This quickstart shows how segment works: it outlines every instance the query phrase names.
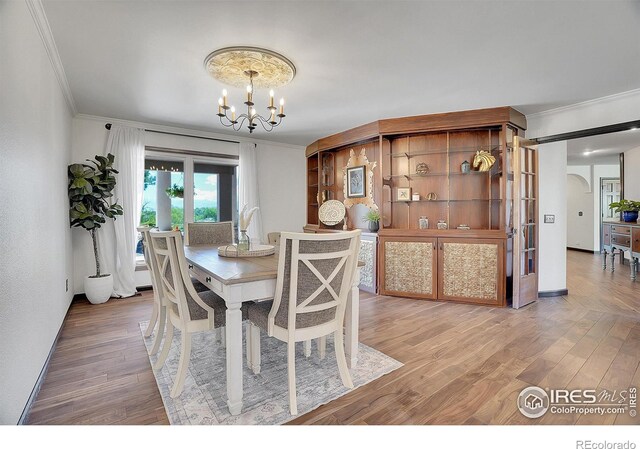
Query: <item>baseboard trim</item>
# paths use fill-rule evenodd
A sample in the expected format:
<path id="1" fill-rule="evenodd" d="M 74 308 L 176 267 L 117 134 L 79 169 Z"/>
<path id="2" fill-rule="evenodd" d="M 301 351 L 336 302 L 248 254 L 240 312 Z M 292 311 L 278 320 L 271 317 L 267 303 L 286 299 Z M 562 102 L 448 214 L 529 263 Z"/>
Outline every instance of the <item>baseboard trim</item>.
<path id="1" fill-rule="evenodd" d="M 540 291 L 538 292 L 538 296 L 539 298 L 552 297 L 563 296 L 568 295 L 568 289 L 562 289 L 558 290 L 544 291 Z"/>
<path id="2" fill-rule="evenodd" d="M 58 331 L 42 369 L 27 401 L 20 417 L 16 425 L 25 425 L 25 422 L 30 412 L 32 406 L 39 392 L 48 370 L 51 359 L 54 353 L 63 328 L 66 322 L 71 305 L 70 303 L 67 311 Z M 75 295 L 73 299 L 75 301 Z"/>
<path id="3" fill-rule="evenodd" d="M 568 247 L 565 249 L 575 251 L 588 253 L 593 254 L 599 253 L 599 251 L 596 251 L 579 248 L 569 247 Z"/>
<path id="4" fill-rule="evenodd" d="M 87 300 L 86 295 L 83 293 L 77 293 L 79 294 L 75 294 L 72 300 L 72 301 Z M 136 289 L 139 292 L 150 290 L 152 290 L 152 286 L 151 285 L 148 285 L 144 286 L 137 286 Z M 113 297 L 109 299 L 119 299 L 117 298 Z M 138 295 L 134 295 L 132 297 L 136 296 Z M 121 299 L 125 299 L 127 298 L 123 298 Z"/>

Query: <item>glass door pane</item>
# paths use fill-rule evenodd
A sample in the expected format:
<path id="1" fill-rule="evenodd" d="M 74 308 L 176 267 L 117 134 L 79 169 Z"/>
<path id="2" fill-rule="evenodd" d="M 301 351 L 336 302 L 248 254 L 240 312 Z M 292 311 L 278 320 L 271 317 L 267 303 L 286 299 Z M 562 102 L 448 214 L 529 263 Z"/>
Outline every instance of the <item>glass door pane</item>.
<path id="1" fill-rule="evenodd" d="M 195 222 L 209 222 L 232 221 L 237 213 L 237 187 L 236 166 L 198 160 L 194 161 L 193 182 L 194 189 L 193 196 L 193 218 Z"/>
<path id="2" fill-rule="evenodd" d="M 183 230 L 184 224 L 184 162 L 178 159 L 147 157 L 145 161 L 145 170 L 143 199 L 140 224 L 157 227 L 161 230 L 178 229 Z"/>
<path id="3" fill-rule="evenodd" d="M 194 222 L 215 222 L 219 221 L 218 209 L 219 199 L 219 175 L 215 174 L 194 172 Z"/>

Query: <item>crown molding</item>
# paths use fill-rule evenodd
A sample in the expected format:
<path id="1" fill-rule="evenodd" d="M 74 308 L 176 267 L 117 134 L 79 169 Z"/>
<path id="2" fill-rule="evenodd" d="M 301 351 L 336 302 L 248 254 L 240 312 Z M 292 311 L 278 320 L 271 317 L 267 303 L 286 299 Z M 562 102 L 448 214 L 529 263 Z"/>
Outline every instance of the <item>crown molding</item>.
<path id="1" fill-rule="evenodd" d="M 77 114 L 77 110 L 68 82 L 47 18 L 41 0 L 26 0 L 26 2 L 42 41 L 63 94 L 73 117 Z"/>
<path id="2" fill-rule="evenodd" d="M 632 90 L 597 98 L 573 104 L 525 115 L 527 119 L 542 117 L 556 114 L 564 112 L 569 112 L 592 106 L 599 104 L 609 103 L 607 102 L 622 100 L 629 97 L 640 96 L 640 89 Z"/>
<path id="3" fill-rule="evenodd" d="M 155 124 L 101 116 L 78 113 L 74 118 L 102 122 L 103 124 L 110 123 L 155 131 L 184 134 L 190 134 L 194 138 L 203 137 L 241 143 L 252 143 L 266 145 L 276 146 L 304 151 L 306 147 L 302 146 L 260 139 L 249 138 L 235 134 L 231 134 L 217 133 L 187 128 Z"/>

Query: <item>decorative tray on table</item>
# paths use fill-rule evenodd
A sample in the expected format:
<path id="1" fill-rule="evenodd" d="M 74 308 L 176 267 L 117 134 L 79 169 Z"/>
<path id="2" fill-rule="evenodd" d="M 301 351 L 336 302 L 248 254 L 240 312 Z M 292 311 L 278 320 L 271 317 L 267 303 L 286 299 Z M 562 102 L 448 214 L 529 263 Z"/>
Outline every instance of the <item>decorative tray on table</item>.
<path id="1" fill-rule="evenodd" d="M 271 255 L 275 253 L 275 246 L 271 245 L 253 245 L 252 249 L 248 250 L 241 250 L 239 251 L 236 244 L 231 245 L 220 246 L 218 249 L 218 255 L 225 257 L 254 257 L 267 256 Z"/>

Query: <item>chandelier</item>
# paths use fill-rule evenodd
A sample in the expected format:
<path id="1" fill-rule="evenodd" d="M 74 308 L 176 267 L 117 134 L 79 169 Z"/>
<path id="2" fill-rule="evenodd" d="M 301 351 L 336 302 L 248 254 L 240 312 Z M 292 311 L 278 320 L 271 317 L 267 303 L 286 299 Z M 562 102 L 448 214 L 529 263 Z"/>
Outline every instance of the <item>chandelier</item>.
<path id="1" fill-rule="evenodd" d="M 222 125 L 240 131 L 246 122 L 250 134 L 260 124 L 265 131 L 270 132 L 282 123 L 284 116 L 284 97 L 279 100 L 279 108 L 274 105 L 274 89 L 288 84 L 295 77 L 296 69 L 292 62 L 283 56 L 270 50 L 254 47 L 229 47 L 213 51 L 204 61 L 205 68 L 211 76 L 225 84 L 237 87 L 246 87 L 246 113 L 237 114 L 236 108 L 228 103 L 228 90 L 223 88 L 222 95 L 218 100 L 218 116 Z M 268 113 L 264 115 L 259 114 L 254 103 L 255 88 L 265 88 L 270 89 L 267 109 Z"/>

